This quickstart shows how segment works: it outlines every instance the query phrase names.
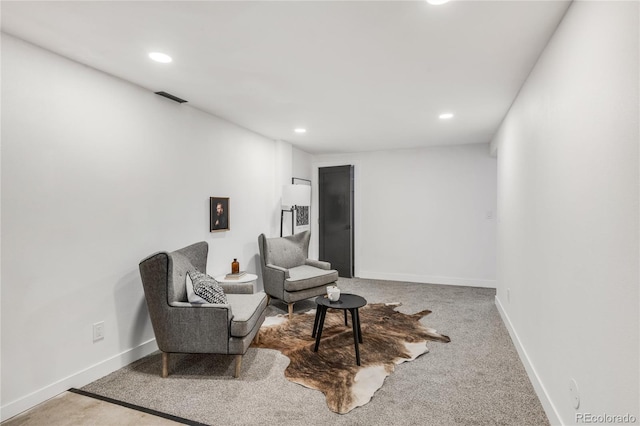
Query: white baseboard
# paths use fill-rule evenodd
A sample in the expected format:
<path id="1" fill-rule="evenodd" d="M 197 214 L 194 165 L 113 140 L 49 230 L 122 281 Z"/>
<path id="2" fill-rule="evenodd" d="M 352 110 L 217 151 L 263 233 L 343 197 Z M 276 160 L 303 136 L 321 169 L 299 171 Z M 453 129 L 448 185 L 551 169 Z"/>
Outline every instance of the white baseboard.
<path id="1" fill-rule="evenodd" d="M 496 288 L 496 280 L 449 277 L 394 273 L 385 273 L 366 271 L 358 271 L 358 278 L 385 280 L 436 284 L 473 287 Z"/>
<path id="2" fill-rule="evenodd" d="M 525 349 L 522 345 L 517 333 L 512 324 L 497 295 L 495 296 L 495 303 L 502 319 L 512 339 L 530 380 L 546 414 L 551 425 L 563 425 L 559 414 L 550 398 L 535 369 L 533 366 Z"/>
<path id="3" fill-rule="evenodd" d="M 154 338 L 136 347 L 123 352 L 87 368 L 51 384 L 44 387 L 16 400 L 8 403 L 0 408 L 0 421 L 4 421 L 29 409 L 71 388 L 80 388 L 159 349 Z"/>

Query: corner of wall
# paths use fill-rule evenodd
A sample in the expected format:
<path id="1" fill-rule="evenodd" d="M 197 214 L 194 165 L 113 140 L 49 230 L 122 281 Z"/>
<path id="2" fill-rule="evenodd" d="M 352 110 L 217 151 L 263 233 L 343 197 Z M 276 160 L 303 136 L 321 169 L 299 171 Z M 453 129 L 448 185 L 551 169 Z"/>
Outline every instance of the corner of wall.
<path id="1" fill-rule="evenodd" d="M 538 374 L 521 342 L 519 337 L 512 324 L 510 319 L 501 302 L 497 294 L 495 298 L 495 303 L 499 313 L 507 329 L 526 371 L 551 425 L 561 425 L 563 424 L 557 411 L 538 375 Z"/>
<path id="2" fill-rule="evenodd" d="M 90 383 L 158 350 L 155 338 L 143 343 L 136 347 L 120 353 L 74 374 L 59 380 L 16 400 L 10 402 L 0 408 L 0 421 L 4 421 L 21 413 L 55 396 L 72 388 L 78 388 Z"/>

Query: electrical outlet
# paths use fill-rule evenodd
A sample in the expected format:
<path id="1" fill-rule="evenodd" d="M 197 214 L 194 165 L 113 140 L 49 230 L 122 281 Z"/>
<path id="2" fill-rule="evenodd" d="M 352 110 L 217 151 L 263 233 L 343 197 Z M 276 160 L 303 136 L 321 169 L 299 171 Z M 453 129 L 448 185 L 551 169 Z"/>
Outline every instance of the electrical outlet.
<path id="1" fill-rule="evenodd" d="M 507 300 L 508 303 L 510 303 L 510 288 L 508 288 L 506 292 Z"/>
<path id="2" fill-rule="evenodd" d="M 104 321 L 100 321 L 102 322 L 94 323 L 93 326 L 93 341 L 96 342 L 96 341 L 104 339 Z"/>

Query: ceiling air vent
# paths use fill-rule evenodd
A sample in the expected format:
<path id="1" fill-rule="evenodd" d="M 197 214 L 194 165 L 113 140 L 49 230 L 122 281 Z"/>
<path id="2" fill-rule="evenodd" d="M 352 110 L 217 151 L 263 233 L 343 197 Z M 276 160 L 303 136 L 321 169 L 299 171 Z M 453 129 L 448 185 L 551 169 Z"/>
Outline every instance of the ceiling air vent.
<path id="1" fill-rule="evenodd" d="M 158 91 L 160 92 L 155 92 L 155 94 L 159 95 L 179 103 L 184 103 L 189 102 L 163 91 Z"/>

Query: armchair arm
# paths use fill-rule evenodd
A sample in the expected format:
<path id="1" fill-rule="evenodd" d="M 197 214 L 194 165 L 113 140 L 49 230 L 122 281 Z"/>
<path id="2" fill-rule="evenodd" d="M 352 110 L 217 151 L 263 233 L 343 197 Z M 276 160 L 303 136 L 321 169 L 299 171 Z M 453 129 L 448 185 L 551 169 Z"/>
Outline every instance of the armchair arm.
<path id="1" fill-rule="evenodd" d="M 288 269 L 271 264 L 263 265 L 263 282 L 265 293 L 279 299 L 284 299 L 284 281 L 290 277 Z"/>
<path id="2" fill-rule="evenodd" d="M 305 262 L 306 265 L 312 266 L 320 269 L 329 270 L 331 269 L 331 266 L 329 262 L 322 261 L 311 259 L 306 259 Z"/>
<path id="3" fill-rule="evenodd" d="M 232 309 L 231 305 L 227 304 L 200 303 L 194 303 L 194 304 L 187 302 L 178 302 L 180 301 L 171 303 L 171 307 L 182 308 L 198 308 L 196 309 L 205 308 L 221 308 L 227 310 L 228 319 L 231 320 L 233 316 Z"/>
<path id="4" fill-rule="evenodd" d="M 268 264 L 267 263 L 266 268 L 276 270 L 274 271 L 279 271 L 283 273 L 284 273 L 283 279 L 289 278 L 289 270 L 285 268 L 281 267 L 272 264 Z"/>
<path id="5" fill-rule="evenodd" d="M 165 316 L 166 320 L 159 324 L 153 323 L 157 343 L 160 350 L 164 352 L 197 353 L 228 353 L 228 346 L 230 322 L 233 316 L 231 306 L 227 304 L 203 304 L 199 305 L 182 302 L 174 302 L 167 310 Z"/>
<path id="6" fill-rule="evenodd" d="M 253 282 L 242 283 L 238 283 L 218 282 L 218 283 L 226 294 L 254 294 L 254 287 Z"/>

